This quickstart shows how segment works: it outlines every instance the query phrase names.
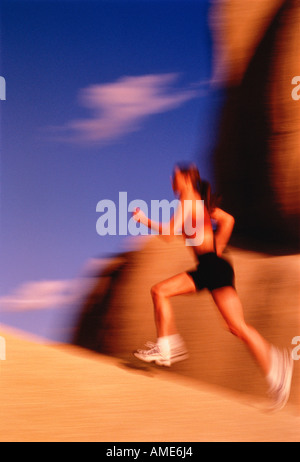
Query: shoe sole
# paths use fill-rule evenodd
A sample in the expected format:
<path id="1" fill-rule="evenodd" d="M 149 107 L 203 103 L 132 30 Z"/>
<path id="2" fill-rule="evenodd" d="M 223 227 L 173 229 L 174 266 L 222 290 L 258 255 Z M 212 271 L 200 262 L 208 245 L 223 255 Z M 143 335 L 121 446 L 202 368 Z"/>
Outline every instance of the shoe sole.
<path id="1" fill-rule="evenodd" d="M 147 357 L 136 352 L 133 352 L 134 356 L 140 360 L 147 363 L 154 363 L 160 366 L 170 367 L 173 364 L 177 362 L 184 361 L 182 360 L 188 359 L 189 355 L 186 353 L 181 354 L 177 356 L 173 357 L 169 360 L 167 359 L 153 358 L 147 358 Z"/>
<path id="2" fill-rule="evenodd" d="M 159 359 L 157 358 L 148 358 L 144 355 L 140 354 L 136 352 L 134 352 L 133 355 L 140 360 L 147 363 L 155 362 Z"/>
<path id="3" fill-rule="evenodd" d="M 172 364 L 188 359 L 189 355 L 186 353 L 184 353 L 177 356 L 173 357 L 169 360 L 163 360 L 159 359 L 155 361 L 156 364 L 162 366 L 170 367 Z"/>

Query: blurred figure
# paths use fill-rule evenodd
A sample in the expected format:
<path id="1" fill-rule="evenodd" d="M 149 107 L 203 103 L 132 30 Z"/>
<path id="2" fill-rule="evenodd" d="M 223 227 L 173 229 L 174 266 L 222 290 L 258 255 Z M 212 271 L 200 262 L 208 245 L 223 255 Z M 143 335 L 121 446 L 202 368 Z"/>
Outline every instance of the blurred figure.
<path id="1" fill-rule="evenodd" d="M 203 235 L 203 239 L 192 247 L 198 262 L 197 269 L 181 273 L 154 285 L 151 290 L 154 307 L 155 319 L 157 334 L 157 343 L 153 344 L 148 342 L 146 350 L 138 350 L 134 353 L 136 357 L 145 362 L 154 362 L 159 365 L 169 366 L 178 361 L 186 359 L 188 355 L 184 342 L 177 330 L 173 312 L 169 298 L 176 295 L 192 293 L 207 288 L 211 294 L 231 333 L 243 340 L 258 363 L 269 385 L 274 408 L 279 409 L 283 407 L 287 401 L 289 396 L 292 376 L 293 362 L 290 354 L 287 350 L 280 351 L 268 342 L 251 326 L 245 322 L 242 305 L 235 289 L 233 267 L 221 256 L 230 238 L 234 225 L 234 218 L 228 213 L 217 207 L 208 182 L 202 181 L 195 165 L 181 166 L 176 165 L 173 174 L 173 189 L 179 200 L 179 206 L 168 224 L 157 223 L 150 219 L 139 209 L 134 212 L 135 220 L 155 230 L 169 238 L 179 232 L 187 239 L 192 238 L 187 233 L 186 221 L 196 222 L 195 234 Z M 202 209 L 202 219 L 199 221 L 198 206 L 200 202 Z M 218 224 L 215 234 L 212 225 L 212 219 Z"/>

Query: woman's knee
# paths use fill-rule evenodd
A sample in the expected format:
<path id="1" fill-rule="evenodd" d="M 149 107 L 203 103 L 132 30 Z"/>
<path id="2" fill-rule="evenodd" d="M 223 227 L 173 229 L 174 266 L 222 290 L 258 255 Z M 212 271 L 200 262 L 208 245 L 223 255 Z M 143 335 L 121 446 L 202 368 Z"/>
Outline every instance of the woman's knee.
<path id="1" fill-rule="evenodd" d="M 162 285 L 159 283 L 154 285 L 151 288 L 151 294 L 152 298 L 158 298 L 162 296 L 163 296 L 163 294 Z"/>
<path id="2" fill-rule="evenodd" d="M 158 298 L 167 297 L 169 296 L 168 291 L 166 285 L 162 282 L 156 284 L 151 287 L 151 292 L 152 298 L 156 299 Z"/>

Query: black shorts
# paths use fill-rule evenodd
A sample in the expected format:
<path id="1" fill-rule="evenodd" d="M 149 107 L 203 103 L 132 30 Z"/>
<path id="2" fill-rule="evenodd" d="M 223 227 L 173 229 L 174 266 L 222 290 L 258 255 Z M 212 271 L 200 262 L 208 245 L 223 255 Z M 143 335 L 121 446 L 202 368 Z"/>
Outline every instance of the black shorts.
<path id="1" fill-rule="evenodd" d="M 206 288 L 210 291 L 214 290 L 219 288 L 228 286 L 235 287 L 234 278 L 234 271 L 230 263 L 226 260 L 217 256 L 214 252 L 201 255 L 198 255 L 198 264 L 196 270 L 191 271 L 187 271 L 187 274 L 191 276 L 195 284 L 197 290 L 201 290 Z"/>

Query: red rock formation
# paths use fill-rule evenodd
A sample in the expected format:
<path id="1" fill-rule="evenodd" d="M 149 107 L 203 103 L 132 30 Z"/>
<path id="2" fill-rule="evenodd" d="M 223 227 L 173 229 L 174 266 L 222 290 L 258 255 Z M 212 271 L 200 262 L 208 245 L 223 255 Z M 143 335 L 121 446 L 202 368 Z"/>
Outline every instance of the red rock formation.
<path id="1" fill-rule="evenodd" d="M 230 0 L 219 2 L 212 20 L 216 46 L 215 81 L 224 86 L 226 91 L 226 102 L 223 109 L 218 143 L 214 159 L 217 187 L 223 198 L 223 206 L 236 216 L 236 229 L 243 238 L 255 238 L 259 244 L 270 244 L 271 248 L 279 247 L 284 251 L 299 251 L 300 187 L 300 103 L 292 98 L 292 77 L 300 74 L 299 53 L 300 29 L 300 4 L 297 0 L 249 1 Z"/>

